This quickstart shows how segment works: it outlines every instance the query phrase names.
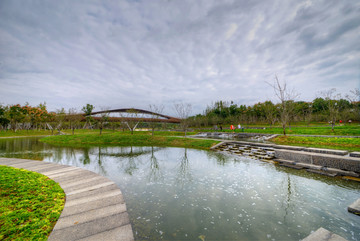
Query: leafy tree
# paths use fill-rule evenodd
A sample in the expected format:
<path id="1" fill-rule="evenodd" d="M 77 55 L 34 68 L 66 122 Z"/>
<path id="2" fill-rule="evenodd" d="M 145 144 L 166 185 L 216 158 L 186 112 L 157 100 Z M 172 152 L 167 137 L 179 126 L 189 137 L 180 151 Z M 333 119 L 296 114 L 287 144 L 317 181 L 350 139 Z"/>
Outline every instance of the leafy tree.
<path id="1" fill-rule="evenodd" d="M 270 101 L 265 101 L 263 105 L 263 109 L 265 117 L 271 128 L 273 124 L 274 125 L 277 119 L 277 109 L 275 105 Z"/>
<path id="2" fill-rule="evenodd" d="M 92 116 L 91 115 L 92 111 L 96 108 L 94 106 L 90 104 L 85 104 L 87 105 L 83 107 L 82 110 L 85 114 L 86 124 L 85 122 L 84 129 L 87 126 L 91 126 L 91 124 L 93 120 Z"/>
<path id="3" fill-rule="evenodd" d="M 295 103 L 295 112 L 296 116 L 300 117 L 302 121 L 304 121 L 308 125 L 311 119 L 312 107 L 312 103 L 308 102 L 300 101 Z"/>
<path id="4" fill-rule="evenodd" d="M 18 104 L 16 105 L 10 106 L 9 111 L 9 115 L 11 126 L 11 127 L 15 133 L 16 132 L 18 124 L 22 122 L 25 118 L 25 114 L 23 108 Z"/>
<path id="5" fill-rule="evenodd" d="M 7 107 L 0 105 L 0 125 L 4 130 L 6 127 L 10 122 L 11 121 L 7 118 L 6 114 L 7 110 Z"/>

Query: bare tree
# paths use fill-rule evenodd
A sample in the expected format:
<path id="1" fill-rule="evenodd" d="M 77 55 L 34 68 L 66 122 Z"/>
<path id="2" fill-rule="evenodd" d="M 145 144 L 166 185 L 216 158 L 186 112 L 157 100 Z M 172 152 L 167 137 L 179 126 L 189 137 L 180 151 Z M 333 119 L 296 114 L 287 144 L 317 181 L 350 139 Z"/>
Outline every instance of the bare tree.
<path id="1" fill-rule="evenodd" d="M 332 128 L 332 131 L 334 131 L 335 124 L 338 118 L 339 114 L 339 109 L 340 107 L 338 102 L 341 97 L 341 95 L 340 94 L 336 94 L 336 90 L 337 89 L 333 88 L 332 89 L 324 91 L 321 92 L 321 94 L 324 98 L 326 102 L 327 106 L 328 116 L 330 120 Z"/>
<path id="2" fill-rule="evenodd" d="M 109 112 L 106 111 L 109 110 L 109 107 L 102 107 L 100 108 L 102 112 L 101 114 L 100 112 L 100 117 L 97 123 L 100 130 L 100 136 L 102 133 L 102 131 L 105 126 L 108 122 L 109 118 Z"/>
<path id="3" fill-rule="evenodd" d="M 75 108 L 70 108 L 68 111 L 68 116 L 67 114 L 66 118 L 69 122 L 69 126 L 72 131 L 73 136 L 74 135 L 74 131 L 75 129 L 79 124 L 82 118 L 82 116 L 78 113 L 77 112 Z"/>
<path id="4" fill-rule="evenodd" d="M 120 113 L 120 116 L 126 119 L 124 122 L 131 132 L 132 135 L 133 133 L 133 132 L 136 128 L 140 122 L 141 120 L 142 114 L 135 109 L 130 109 L 126 111 L 125 115 L 124 115 Z"/>
<path id="5" fill-rule="evenodd" d="M 358 88 L 353 89 L 355 90 L 350 90 L 350 94 L 347 94 L 346 97 L 351 103 L 353 106 L 353 110 L 354 116 L 356 119 L 360 119 L 360 89 Z"/>
<path id="6" fill-rule="evenodd" d="M 174 104 L 174 106 L 179 118 L 181 119 L 181 123 L 180 124 L 182 129 L 185 133 L 185 137 L 186 137 L 187 127 L 188 129 L 189 123 L 189 119 L 188 119 L 190 114 L 192 110 L 192 105 L 189 103 L 181 103 L 183 102 Z"/>
<path id="7" fill-rule="evenodd" d="M 64 108 L 63 108 L 56 110 L 55 122 L 56 120 L 56 129 L 58 130 L 58 134 L 61 134 L 61 130 L 63 129 L 64 123 L 66 119 L 66 113 Z"/>
<path id="8" fill-rule="evenodd" d="M 164 108 L 164 106 L 162 105 L 155 105 L 150 104 L 149 107 L 149 109 L 151 112 L 161 114 L 163 112 Z M 152 130 L 152 136 L 154 135 L 154 131 L 156 127 L 158 124 L 157 122 L 153 121 L 154 122 L 150 122 L 149 124 Z M 151 117 L 153 120 L 156 120 L 160 118 L 160 116 L 155 114 L 152 114 Z"/>
<path id="9" fill-rule="evenodd" d="M 267 82 L 269 85 L 273 87 L 275 94 L 280 101 L 280 111 L 279 109 L 280 116 L 280 120 L 283 130 L 283 134 L 286 135 L 286 126 L 290 119 L 292 111 L 292 107 L 291 106 L 293 102 L 298 96 L 298 95 L 294 90 L 290 90 L 287 88 L 287 84 L 286 82 L 280 83 L 280 82 L 277 76 L 275 74 L 275 79 L 273 84 Z"/>
<path id="10" fill-rule="evenodd" d="M 355 90 L 350 90 L 350 94 L 346 94 L 346 98 L 352 103 L 359 102 L 360 100 L 360 89 L 358 88 L 353 89 Z"/>

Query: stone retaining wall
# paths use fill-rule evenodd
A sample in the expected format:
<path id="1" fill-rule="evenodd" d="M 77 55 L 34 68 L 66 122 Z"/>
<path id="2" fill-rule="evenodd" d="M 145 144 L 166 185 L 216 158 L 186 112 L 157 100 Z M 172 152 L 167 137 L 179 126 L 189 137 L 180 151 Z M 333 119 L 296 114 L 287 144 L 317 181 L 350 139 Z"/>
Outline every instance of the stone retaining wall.
<path id="1" fill-rule="evenodd" d="M 325 167 L 341 169 L 342 170 L 352 171 L 360 173 L 360 158 L 327 154 L 307 152 L 302 151 L 298 151 L 279 149 L 275 149 L 275 158 L 280 159 L 298 162 L 311 164 Z"/>

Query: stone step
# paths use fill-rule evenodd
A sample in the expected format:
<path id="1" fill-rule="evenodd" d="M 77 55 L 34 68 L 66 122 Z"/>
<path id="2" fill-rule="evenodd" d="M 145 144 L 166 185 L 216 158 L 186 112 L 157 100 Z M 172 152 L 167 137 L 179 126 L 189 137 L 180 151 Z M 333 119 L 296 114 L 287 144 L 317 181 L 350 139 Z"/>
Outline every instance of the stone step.
<path id="1" fill-rule="evenodd" d="M 331 168 L 323 167 L 322 170 L 328 172 L 333 173 L 337 173 L 338 175 L 345 176 L 349 176 L 353 177 L 358 178 L 360 177 L 360 174 L 350 171 L 347 171 L 335 168 Z"/>
<path id="2" fill-rule="evenodd" d="M 335 173 L 330 173 L 319 170 L 309 169 L 306 170 L 306 171 L 317 174 L 326 175 L 324 176 L 334 177 L 338 175 Z"/>
<path id="3" fill-rule="evenodd" d="M 355 214 L 360 216 L 360 198 L 358 199 L 348 207 L 348 211 Z"/>
<path id="4" fill-rule="evenodd" d="M 339 150 L 326 149 L 314 148 L 307 148 L 305 149 L 304 150 L 304 151 L 318 153 L 328 154 L 337 155 L 343 156 L 348 154 L 348 152 L 347 151 Z"/>
<path id="5" fill-rule="evenodd" d="M 359 159 L 360 155 L 360 152 L 352 152 L 348 155 L 351 157 L 358 157 Z"/>
<path id="6" fill-rule="evenodd" d="M 283 163 L 291 165 L 295 165 L 295 163 L 296 162 L 287 160 L 281 159 L 276 159 L 274 160 L 280 163 Z"/>
<path id="7" fill-rule="evenodd" d="M 299 170 L 303 169 L 304 168 L 296 165 L 294 165 L 282 163 L 278 165 L 281 166 L 282 166 L 294 169 Z"/>

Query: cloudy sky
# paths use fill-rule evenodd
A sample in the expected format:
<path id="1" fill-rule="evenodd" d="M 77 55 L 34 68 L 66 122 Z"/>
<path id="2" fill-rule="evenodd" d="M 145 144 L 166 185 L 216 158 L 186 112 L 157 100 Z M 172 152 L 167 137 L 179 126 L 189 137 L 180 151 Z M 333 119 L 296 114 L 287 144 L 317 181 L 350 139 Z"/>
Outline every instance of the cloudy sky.
<path id="1" fill-rule="evenodd" d="M 360 0 L 325 0 L 321 1 L 281 0 L 168 0 L 60 1 L 0 0 L 0 103 L 5 105 L 29 102 L 33 106 L 45 101 L 49 110 L 74 107 L 79 109 L 87 103 L 93 104 L 98 111 L 101 107 L 120 108 L 131 107 L 147 109 L 150 104 L 165 104 L 165 114 L 174 113 L 174 102 L 192 103 L 193 114 L 200 113 L 214 101 L 223 100 L 249 105 L 270 99 L 276 101 L 273 90 L 266 82 L 273 82 L 275 74 L 300 94 L 299 100 L 313 100 L 321 91 L 335 88 L 344 95 L 353 89 L 360 87 Z"/>

